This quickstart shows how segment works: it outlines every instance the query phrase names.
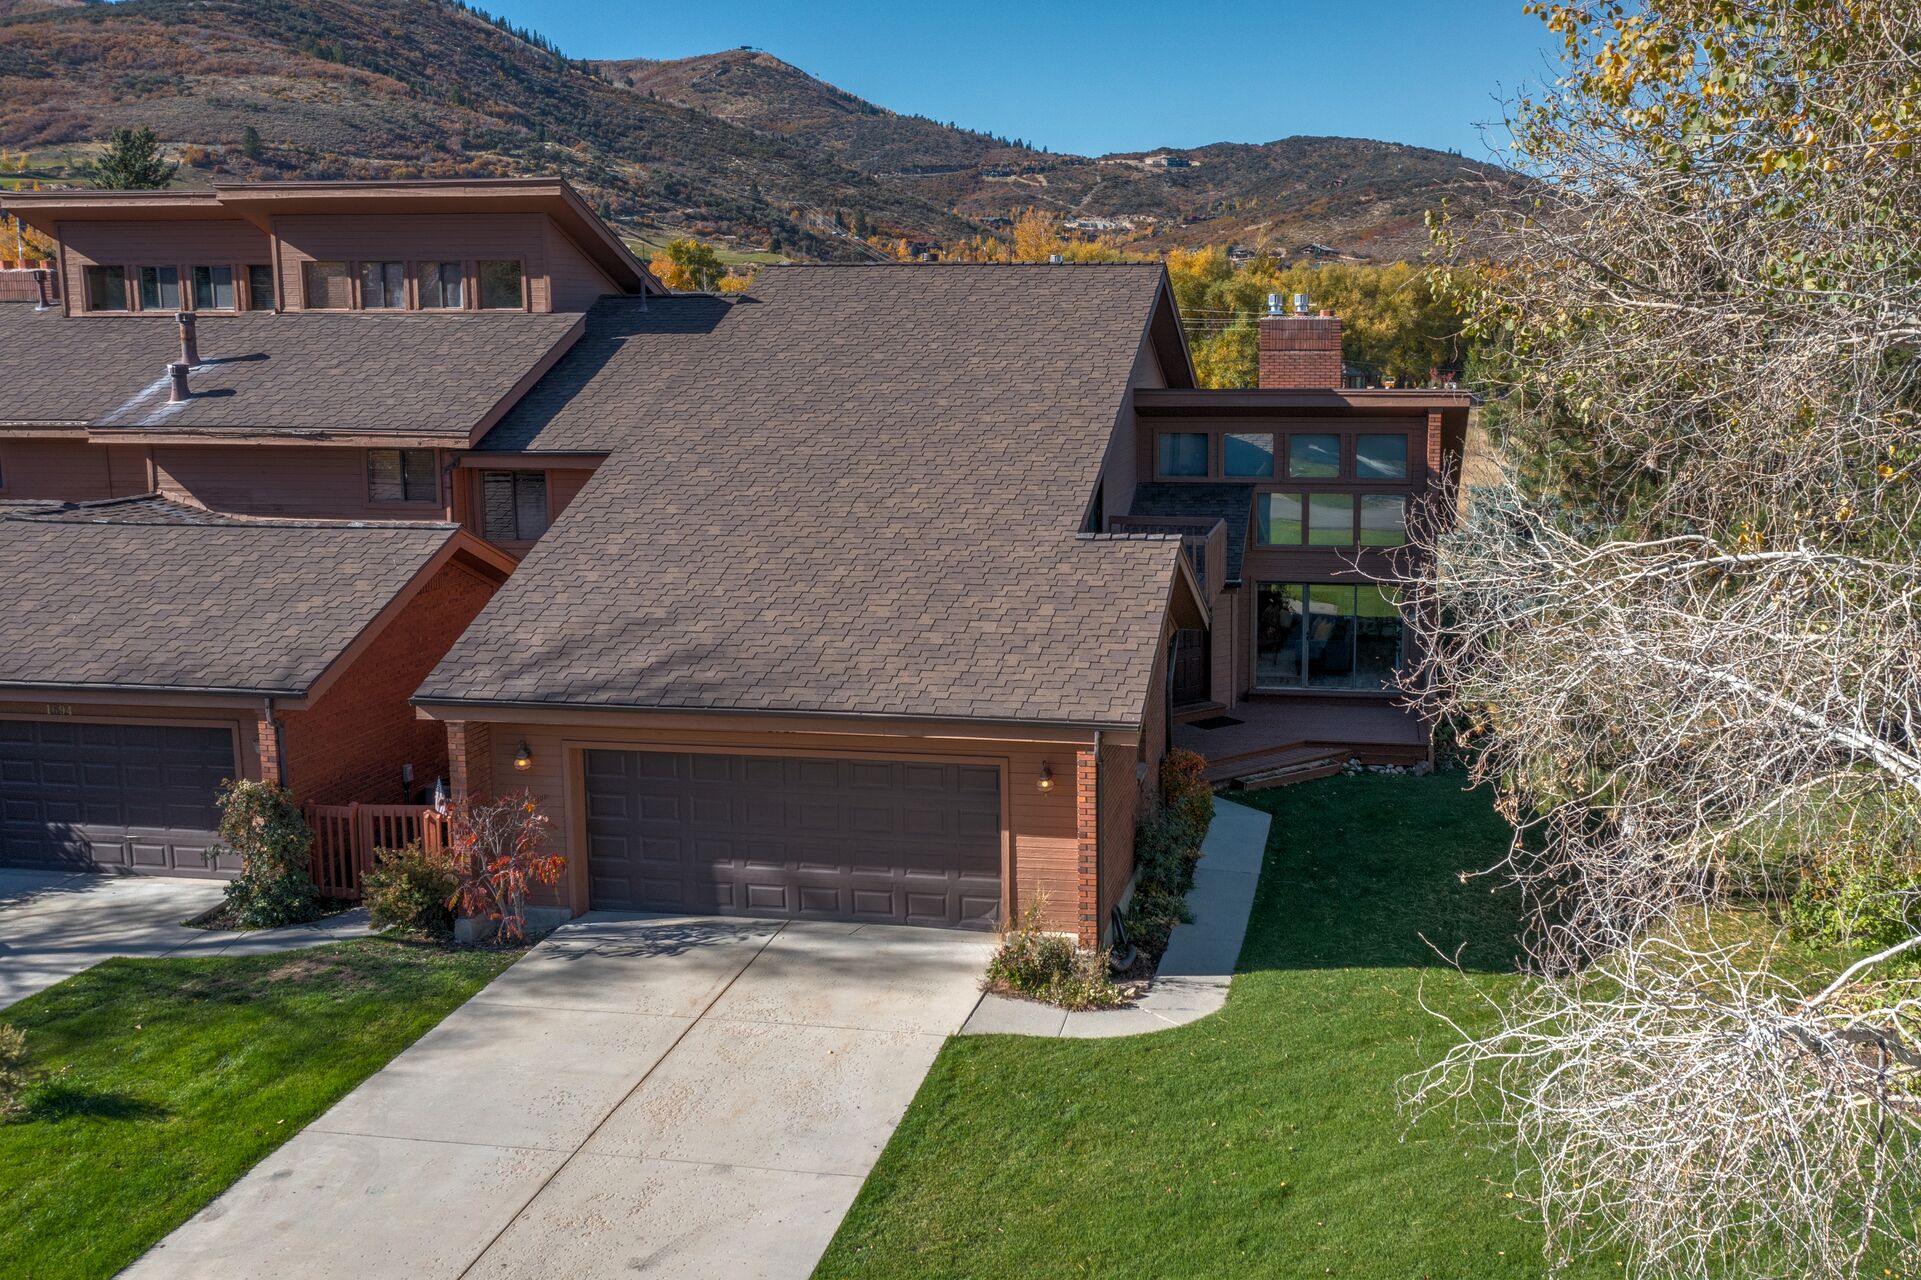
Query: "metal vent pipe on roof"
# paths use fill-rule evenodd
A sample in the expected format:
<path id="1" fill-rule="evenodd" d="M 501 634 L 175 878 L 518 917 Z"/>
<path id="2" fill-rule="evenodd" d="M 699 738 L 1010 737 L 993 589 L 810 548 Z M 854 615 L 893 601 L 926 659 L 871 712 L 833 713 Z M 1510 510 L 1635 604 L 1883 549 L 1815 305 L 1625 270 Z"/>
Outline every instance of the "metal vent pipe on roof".
<path id="1" fill-rule="evenodd" d="M 36 268 L 33 272 L 37 295 L 36 311 L 45 311 L 50 309 L 51 305 L 49 293 L 49 272 L 44 268 Z"/>
<path id="2" fill-rule="evenodd" d="M 176 313 L 175 318 L 178 324 L 181 356 L 180 361 L 190 367 L 200 364 L 197 348 L 196 318 L 193 312 L 182 311 Z"/>
<path id="3" fill-rule="evenodd" d="M 188 379 L 189 364 L 182 362 L 173 362 L 166 367 L 171 382 L 169 398 L 169 403 L 182 403 L 190 398 Z"/>
<path id="4" fill-rule="evenodd" d="M 1293 295 L 1293 306 L 1295 314 L 1304 316 L 1309 314 L 1310 306 L 1309 295 L 1303 292 L 1298 292 Z"/>
<path id="5" fill-rule="evenodd" d="M 1269 316 L 1279 316 L 1284 314 L 1284 303 L 1282 295 L 1277 292 L 1270 292 L 1267 296 L 1267 307 Z"/>

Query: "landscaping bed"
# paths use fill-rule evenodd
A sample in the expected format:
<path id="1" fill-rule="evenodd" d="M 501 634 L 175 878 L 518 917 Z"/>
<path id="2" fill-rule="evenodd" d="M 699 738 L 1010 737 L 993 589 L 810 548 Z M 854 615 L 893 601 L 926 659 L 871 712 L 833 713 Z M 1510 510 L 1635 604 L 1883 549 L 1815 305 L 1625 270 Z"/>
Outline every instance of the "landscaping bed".
<path id="1" fill-rule="evenodd" d="M 108 1277 L 129 1263 L 490 981 L 521 953 L 507 950 L 449 950 L 386 938 L 246 958 L 110 960 L 8 1008 L 0 1019 L 24 1032 L 31 1081 L 0 1131 L 0 1271 L 17 1280 Z"/>
<path id="2" fill-rule="evenodd" d="M 1469 980 L 1498 992 L 1514 984 L 1514 905 L 1480 879 L 1463 884 L 1456 873 L 1496 861 L 1509 836 L 1485 794 L 1462 794 L 1460 774 L 1421 778 L 1363 774 L 1235 797 L 1274 816 L 1255 908 L 1227 1008 L 1194 1024 L 1151 1035 L 1096 1041 L 972 1035 L 948 1041 L 815 1275 L 1023 1277 L 1031 1276 L 1536 1277 L 1547 1271 L 1542 1234 L 1508 1197 L 1512 1160 L 1489 1147 L 1486 1130 L 1433 1115 L 1410 1127 L 1397 1105 L 1396 1083 L 1446 1045 L 1448 1033 L 1421 1001 L 1470 1023 L 1480 1015 Z M 1566 1277 L 1619 1276 L 1615 1256 L 1574 1264 Z M 1451 955 L 1458 944 L 1468 977 L 1443 965 L 1427 941 Z"/>

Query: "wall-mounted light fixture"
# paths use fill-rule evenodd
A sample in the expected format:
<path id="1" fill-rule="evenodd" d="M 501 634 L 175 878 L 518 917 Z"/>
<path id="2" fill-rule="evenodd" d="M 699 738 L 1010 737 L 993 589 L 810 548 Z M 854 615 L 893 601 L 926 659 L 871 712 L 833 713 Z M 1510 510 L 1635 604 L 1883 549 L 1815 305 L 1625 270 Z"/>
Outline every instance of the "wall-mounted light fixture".
<path id="1" fill-rule="evenodd" d="M 1051 791 L 1054 786 L 1054 776 L 1049 764 L 1043 763 L 1041 767 L 1037 781 L 1037 786 L 1040 791 L 1045 792 Z"/>
<path id="2" fill-rule="evenodd" d="M 528 746 L 524 739 L 519 742 L 517 752 L 513 761 L 514 768 L 518 771 L 527 771 L 532 767 L 533 759 Z"/>

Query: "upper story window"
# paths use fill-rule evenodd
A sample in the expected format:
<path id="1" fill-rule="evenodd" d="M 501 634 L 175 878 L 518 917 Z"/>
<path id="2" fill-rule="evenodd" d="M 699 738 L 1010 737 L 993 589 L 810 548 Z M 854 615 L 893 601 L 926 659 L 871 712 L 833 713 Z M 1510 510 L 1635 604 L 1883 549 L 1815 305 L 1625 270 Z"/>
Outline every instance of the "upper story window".
<path id="1" fill-rule="evenodd" d="M 1206 477 L 1209 473 L 1209 453 L 1208 436 L 1204 433 L 1172 433 L 1164 432 L 1157 437 L 1157 472 L 1163 476 L 1190 477 Z"/>
<path id="2" fill-rule="evenodd" d="M 525 310 L 523 269 L 519 260 L 482 260 L 477 263 L 478 299 L 480 308 L 484 310 Z"/>
<path id="3" fill-rule="evenodd" d="M 1355 541 L 1355 496 L 1347 493 L 1313 493 L 1308 496 L 1307 543 L 1311 546 L 1352 546 Z"/>
<path id="4" fill-rule="evenodd" d="M 1359 541 L 1362 546 L 1385 547 L 1399 546 L 1406 544 L 1406 499 L 1400 495 L 1365 494 L 1360 497 Z"/>
<path id="5" fill-rule="evenodd" d="M 302 264 L 302 273 L 304 304 L 307 309 L 351 309 L 353 305 L 353 282 L 348 263 L 343 261 L 312 260 Z"/>
<path id="6" fill-rule="evenodd" d="M 273 310 L 276 305 L 274 274 L 271 265 L 253 264 L 245 267 L 247 287 L 247 309 L 256 311 Z"/>
<path id="7" fill-rule="evenodd" d="M 1270 433 L 1230 433 L 1223 437 L 1223 473 L 1230 477 L 1272 477 L 1275 473 L 1274 436 Z"/>
<path id="8" fill-rule="evenodd" d="M 546 531 L 549 522 L 546 473 L 539 471 L 488 471 L 481 474 L 483 534 L 489 539 L 498 542 L 528 542 L 537 539 Z"/>
<path id="9" fill-rule="evenodd" d="M 126 269 L 119 266 L 87 266 L 83 274 L 87 311 L 125 311 L 129 309 Z"/>
<path id="10" fill-rule="evenodd" d="M 439 497 L 435 453 L 428 449 L 376 449 L 367 451 L 368 499 L 374 503 L 417 503 L 437 501 Z"/>
<path id="11" fill-rule="evenodd" d="M 140 303 L 142 310 L 176 312 L 182 309 L 179 268 L 175 266 L 146 266 L 138 268 Z"/>
<path id="12" fill-rule="evenodd" d="M 235 273 L 231 266 L 196 266 L 191 269 L 194 307 L 196 311 L 220 310 L 229 311 L 236 309 Z"/>
<path id="13" fill-rule="evenodd" d="M 420 262 L 416 267 L 418 295 L 418 305 L 423 309 L 463 309 L 465 305 L 465 277 L 463 265 L 460 261 Z"/>
<path id="14" fill-rule="evenodd" d="M 1258 544 L 1270 546 L 1297 546 L 1302 544 L 1304 529 L 1303 495 L 1299 493 L 1268 492 L 1257 495 L 1257 514 L 1256 537 Z"/>
<path id="15" fill-rule="evenodd" d="M 1341 473 L 1341 438 L 1334 434 L 1295 434 L 1288 438 L 1287 475 L 1293 479 L 1314 479 L 1337 478 Z"/>
<path id="16" fill-rule="evenodd" d="M 363 262 L 359 264 L 361 306 L 365 309 L 405 309 L 407 304 L 404 263 L 398 262 Z"/>
<path id="17" fill-rule="evenodd" d="M 1384 481 L 1405 480 L 1408 475 L 1408 439 L 1404 434 L 1387 435 L 1361 435 L 1356 438 L 1355 459 L 1355 478 L 1360 481 Z"/>

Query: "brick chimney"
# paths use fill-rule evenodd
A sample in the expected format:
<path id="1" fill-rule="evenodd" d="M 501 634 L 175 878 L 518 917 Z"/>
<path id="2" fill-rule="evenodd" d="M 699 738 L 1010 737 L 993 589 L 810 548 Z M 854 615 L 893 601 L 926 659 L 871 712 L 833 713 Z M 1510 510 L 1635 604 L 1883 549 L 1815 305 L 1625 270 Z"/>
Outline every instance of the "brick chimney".
<path id="1" fill-rule="evenodd" d="M 1281 389 L 1339 389 L 1342 385 L 1342 322 L 1325 310 L 1319 315 L 1309 315 L 1306 294 L 1294 294 L 1294 314 L 1288 314 L 1278 293 L 1269 296 L 1269 311 L 1259 322 L 1259 387 Z"/>

